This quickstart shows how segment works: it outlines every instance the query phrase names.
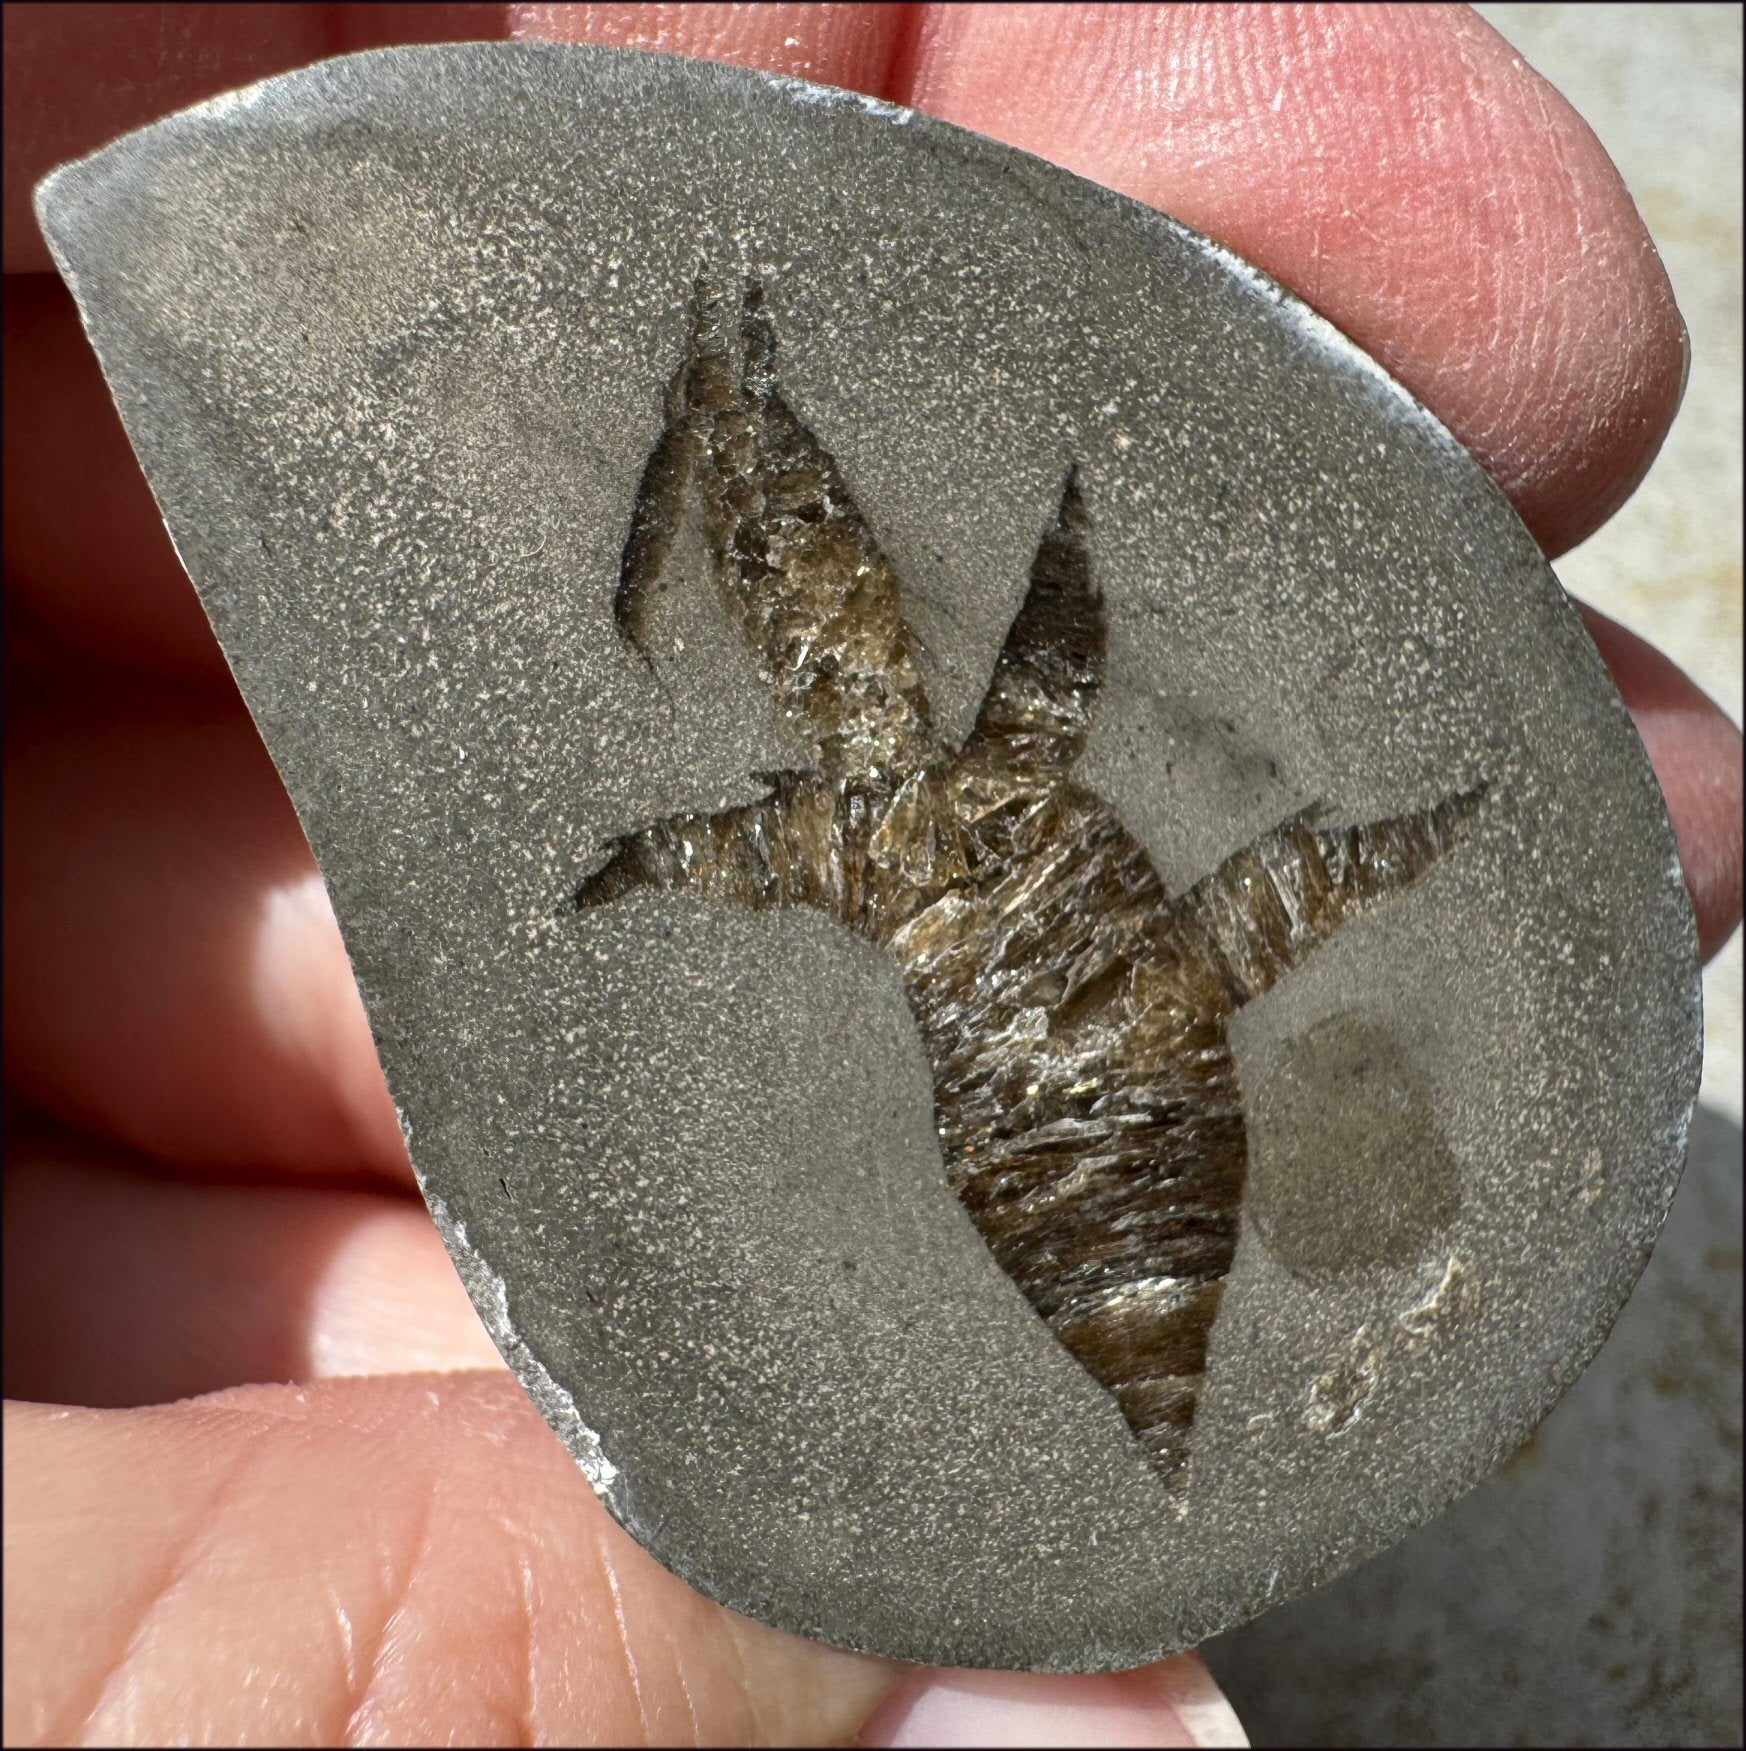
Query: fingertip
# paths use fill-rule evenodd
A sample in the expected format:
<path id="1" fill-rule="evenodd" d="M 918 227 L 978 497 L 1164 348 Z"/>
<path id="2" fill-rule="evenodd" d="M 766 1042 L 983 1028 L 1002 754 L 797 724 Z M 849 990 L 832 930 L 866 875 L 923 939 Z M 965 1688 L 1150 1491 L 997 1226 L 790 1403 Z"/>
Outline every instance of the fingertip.
<path id="1" fill-rule="evenodd" d="M 1741 923 L 1743 901 L 1743 744 L 1741 730 L 1684 672 L 1646 641 L 1592 608 L 1582 607 L 1583 619 L 1630 712 L 1662 789 L 1696 919 L 1701 960 L 1707 961 L 1721 949 Z"/>
<path id="2" fill-rule="evenodd" d="M 697 0 L 646 4 L 513 4 L 508 7 L 508 30 L 511 38 L 630 47 L 709 59 L 883 96 L 903 62 L 915 8 L 902 4 L 750 4 Z"/>
<path id="3" fill-rule="evenodd" d="M 1742 735 L 1706 698 L 1698 708 L 1639 716 L 1639 727 L 1652 763 L 1663 777 L 1663 787 L 1696 920 L 1700 960 L 1707 963 L 1724 947 L 1741 924 L 1743 892 L 1742 845 Z"/>
<path id="4" fill-rule="evenodd" d="M 1580 116 L 1470 7 L 1182 7 L 985 5 L 931 8 L 909 100 L 918 107 L 1059 163 L 1199 228 L 1289 286 L 1370 353 L 1443 420 L 1505 490 L 1547 553 L 1557 555 L 1594 530 L 1628 497 L 1650 465 L 1677 407 L 1684 365 L 1681 319 L 1662 263 L 1617 170 Z"/>
<path id="5" fill-rule="evenodd" d="M 1244 1747 L 1249 1743 L 1236 1716 L 1197 1653 L 1187 1653 L 1128 1672 L 1083 1676 L 931 1669 L 917 1673 L 892 1693 L 870 1717 L 857 1742 L 864 1747 L 1057 1746 Z"/>
<path id="6" fill-rule="evenodd" d="M 7 1405 L 6 1743 L 164 1743 L 195 1736 L 212 1743 L 844 1744 L 893 1682 L 891 1664 L 788 1636 L 716 1607 L 662 1569 L 609 1519 L 577 1467 L 510 1377 L 497 1373 L 381 1376 L 300 1387 L 250 1387 L 145 1410 L 107 1412 Z"/>

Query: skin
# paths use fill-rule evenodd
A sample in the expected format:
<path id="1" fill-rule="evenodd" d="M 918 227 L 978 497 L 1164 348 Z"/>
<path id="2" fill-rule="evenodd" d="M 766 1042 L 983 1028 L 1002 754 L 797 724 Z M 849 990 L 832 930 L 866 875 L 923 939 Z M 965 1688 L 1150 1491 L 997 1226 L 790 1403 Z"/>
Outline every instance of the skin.
<path id="1" fill-rule="evenodd" d="M 896 99 L 1048 157 L 1197 224 L 1297 289 L 1414 390 L 1482 460 L 1553 556 L 1598 528 L 1644 475 L 1678 406 L 1685 336 L 1661 265 L 1616 172 L 1577 115 L 1473 14 L 1456 7 L 11 6 L 5 12 L 7 762 L 5 1380 L 6 1406 L 5 1737 L 8 1742 L 226 1742 L 837 1742 L 891 1731 L 926 1676 L 784 1637 L 701 1601 L 620 1534 L 495 1357 L 422 1210 L 324 887 L 171 549 L 27 210 L 30 185 L 52 165 L 191 101 L 329 53 L 399 41 L 510 35 L 637 44 L 775 69 Z M 1741 917 L 1741 736 L 1693 684 L 1639 639 L 1589 616 L 1665 790 L 1708 954 Z M 1186 1743 L 1179 1662 L 1107 1680 L 986 1680 L 1099 1721 L 1101 1742 Z"/>

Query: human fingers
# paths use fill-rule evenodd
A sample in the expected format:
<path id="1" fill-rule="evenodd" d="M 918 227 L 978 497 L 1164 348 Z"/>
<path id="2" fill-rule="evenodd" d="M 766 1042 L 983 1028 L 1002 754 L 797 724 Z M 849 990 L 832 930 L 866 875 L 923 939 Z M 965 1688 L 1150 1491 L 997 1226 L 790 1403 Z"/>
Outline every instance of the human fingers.
<path id="1" fill-rule="evenodd" d="M 196 592 L 182 567 L 120 422 L 68 291 L 51 275 L 8 276 L 3 313 L 5 355 L 4 418 L 13 440 L 4 447 L 4 549 L 8 606 L 23 610 L 63 648 L 88 664 L 116 663 L 175 682 L 233 691 L 229 671 Z"/>
<path id="2" fill-rule="evenodd" d="M 867 1746 L 911 1747 L 1028 1745 L 1121 1747 L 1140 1746 L 1243 1747 L 1250 1742 L 1199 1653 L 1189 1653 L 1127 1672 L 1093 1677 L 960 1671 L 920 1673 L 900 1683 L 877 1710 L 857 1742 Z"/>
<path id="3" fill-rule="evenodd" d="M 161 1403 L 251 1382 L 302 1382 L 347 1375 L 500 1367 L 501 1363 L 420 1201 L 408 1194 L 305 1184 L 242 1183 L 176 1174 L 157 1163 L 71 1132 L 15 1120 L 8 1127 L 4 1188 L 4 1387 L 6 1396 L 99 1408 Z"/>
<path id="4" fill-rule="evenodd" d="M 1737 881 L 1729 879 L 1728 860 L 1738 836 L 1730 827 L 1736 818 L 1729 806 L 1728 767 L 1730 731 L 1718 718 L 1705 719 L 1700 708 L 1665 716 L 1657 737 L 1661 764 L 1672 772 L 1680 765 L 1680 750 L 1695 753 L 1710 761 L 1706 771 L 1700 761 L 1684 760 L 1684 766 L 1694 782 L 1669 781 L 1671 797 L 1689 872 L 1697 895 L 1706 944 L 1725 933 L 1737 909 L 1728 898 L 1737 888 Z M 1712 895 L 1721 895 L 1721 903 L 1711 903 Z M 67 518 L 69 526 L 78 524 L 78 518 Z M 1718 765 L 1717 751 L 1724 757 Z"/>
<path id="5" fill-rule="evenodd" d="M 909 60 L 923 7 L 900 4 L 798 4 L 752 0 L 695 3 L 691 0 L 656 0 L 645 4 L 510 4 L 505 7 L 507 34 L 512 38 L 632 47 L 729 63 L 878 95 L 903 89 L 909 75 Z"/>
<path id="6" fill-rule="evenodd" d="M 893 1680 L 887 1665 L 788 1637 L 713 1606 L 658 1566 L 609 1520 L 577 1468 L 509 1376 L 458 1373 L 249 1388 L 155 1409 L 107 1411 L 6 1407 L 5 1736 L 6 1743 L 221 1743 L 837 1743 L 849 1738 Z"/>
<path id="7" fill-rule="evenodd" d="M 1630 709 L 1666 800 L 1696 918 L 1700 958 L 1707 961 L 1720 950 L 1740 923 L 1742 913 L 1742 834 L 1743 791 L 1741 730 L 1679 668 L 1647 642 L 1593 609 L 1583 606 L 1583 619 Z"/>
<path id="8" fill-rule="evenodd" d="M 38 690 L 15 685 L 7 706 L 5 880 L 5 1052 L 8 1083 L 19 1096 L 65 1122 L 186 1167 L 412 1182 L 398 1123 L 328 900 L 290 802 L 236 697 L 187 702 L 170 689 L 79 686 L 59 674 Z"/>
<path id="9" fill-rule="evenodd" d="M 1579 115 L 1467 6 L 987 5 L 930 7 L 916 58 L 912 101 L 922 109 L 1048 158 L 1202 229 L 1295 290 L 1381 362 L 1444 421 L 1502 487 L 1548 553 L 1555 556 L 1594 530 L 1630 495 L 1655 455 L 1677 408 L 1686 364 L 1684 331 L 1665 272 L 1617 170 Z"/>
<path id="10" fill-rule="evenodd" d="M 7 1405 L 4 1736 L 7 1743 L 288 1743 L 839 1744 L 1000 1744 L 1242 1745 L 1246 1740 L 1198 1661 L 1189 1656 L 1130 1674 L 1073 1680 L 926 1671 L 801 1641 L 711 1604 L 653 1561 L 609 1519 L 576 1467 L 508 1375 L 448 1374 L 331 1381 L 304 1388 L 252 1387 L 146 1410 L 102 1411 Z"/>
<path id="11" fill-rule="evenodd" d="M 252 1369 L 300 1378 L 342 1367 L 380 1366 L 393 1357 L 394 1323 L 414 1322 L 429 1353 L 432 1308 L 458 1328 L 468 1320 L 432 1230 L 413 1212 L 357 1218 L 358 1194 L 179 1184 L 138 1178 L 65 1157 L 15 1165 L 6 1233 L 30 1269 L 23 1277 L 8 1273 L 9 1374 L 17 1361 L 25 1389 L 38 1393 L 136 1399 L 198 1388 Z M 983 1743 L 991 1713 L 1026 1741 L 1046 1732 L 1133 1744 L 1242 1743 L 1233 1719 L 1199 1669 L 1176 1662 L 1145 1676 L 1068 1682 L 1037 1696 L 1029 1679 L 993 1680 L 988 1694 L 966 1692 L 957 1675 L 915 1675 L 887 1722 L 895 1743 L 948 1742 L 949 1731 Z M 181 1731 L 205 1704 L 201 1669 L 184 1658 L 189 1646 L 209 1654 L 204 1631 L 183 1644 L 170 1637 L 147 1681 Z M 23 1562 L 33 1533 L 27 1523 L 9 1541 L 9 1596 L 29 1578 Z M 302 1682 L 311 1675 L 296 1645 L 281 1650 L 284 1676 Z M 334 1260 L 321 1255 L 340 1237 L 353 1253 L 336 1289 Z M 711 1714 L 699 1731 L 734 1742 L 736 1731 Z M 58 1549 L 47 1570 L 82 1558 Z M 180 1353 L 179 1339 L 193 1335 L 192 1354 Z M 111 1736 L 100 1709 L 96 1737 Z M 99 1545 L 103 1527 L 82 1521 Z M 1185 1669 L 1195 1682 L 1162 1676 Z M 101 1618 L 79 1629 L 100 1634 Z M 650 1706 L 661 1707 L 658 1678 Z M 214 1343 L 214 1319 L 226 1326 Z"/>

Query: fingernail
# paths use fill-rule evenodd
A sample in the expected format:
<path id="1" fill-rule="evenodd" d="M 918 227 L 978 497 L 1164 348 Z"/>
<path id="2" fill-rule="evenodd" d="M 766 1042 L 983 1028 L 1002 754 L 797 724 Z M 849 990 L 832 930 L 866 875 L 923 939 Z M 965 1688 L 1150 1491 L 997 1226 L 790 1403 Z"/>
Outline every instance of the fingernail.
<path id="1" fill-rule="evenodd" d="M 865 1747 L 1139 1746 L 1162 1747 L 1246 1747 L 1249 1742 L 1236 1716 L 1197 1654 L 1186 1654 L 1126 1673 L 1078 1677 L 928 1669 L 898 1688 L 868 1722 L 858 1742 Z"/>

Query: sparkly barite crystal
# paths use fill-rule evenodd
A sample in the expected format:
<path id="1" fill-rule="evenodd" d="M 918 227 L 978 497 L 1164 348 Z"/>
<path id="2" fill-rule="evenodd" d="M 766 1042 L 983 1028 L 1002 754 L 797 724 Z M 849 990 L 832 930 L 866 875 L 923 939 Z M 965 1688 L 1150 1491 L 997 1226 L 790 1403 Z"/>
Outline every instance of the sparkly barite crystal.
<path id="1" fill-rule="evenodd" d="M 1106 803 L 1071 778 L 1090 732 L 1105 660 L 1105 618 L 1088 547 L 1089 515 L 1076 469 L 1070 472 L 968 740 L 954 750 L 935 733 L 896 578 L 833 460 L 782 396 L 761 284 L 749 281 L 734 317 L 708 282 L 695 288 L 689 350 L 668 391 L 666 425 L 643 474 L 615 606 L 622 635 L 659 672 L 646 627 L 674 538 L 695 498 L 707 522 L 722 605 L 750 648 L 783 715 L 816 750 L 812 769 L 773 774 L 766 799 L 716 815 L 669 818 L 623 838 L 577 896 L 585 908 L 649 887 L 752 907 L 810 906 L 896 959 L 933 1070 L 936 1123 L 949 1180 L 996 1259 L 1067 1348 L 1111 1394 L 1155 1467 L 1180 1488 L 1212 1325 L 1236 1249 L 1248 1146 L 1227 1024 L 1362 907 L 1408 886 L 1454 844 L 1483 786 L 1399 818 L 1330 831 L 1311 826 L 1312 810 L 1281 824 L 1179 897 L 1169 895 L 1146 851 Z"/>

